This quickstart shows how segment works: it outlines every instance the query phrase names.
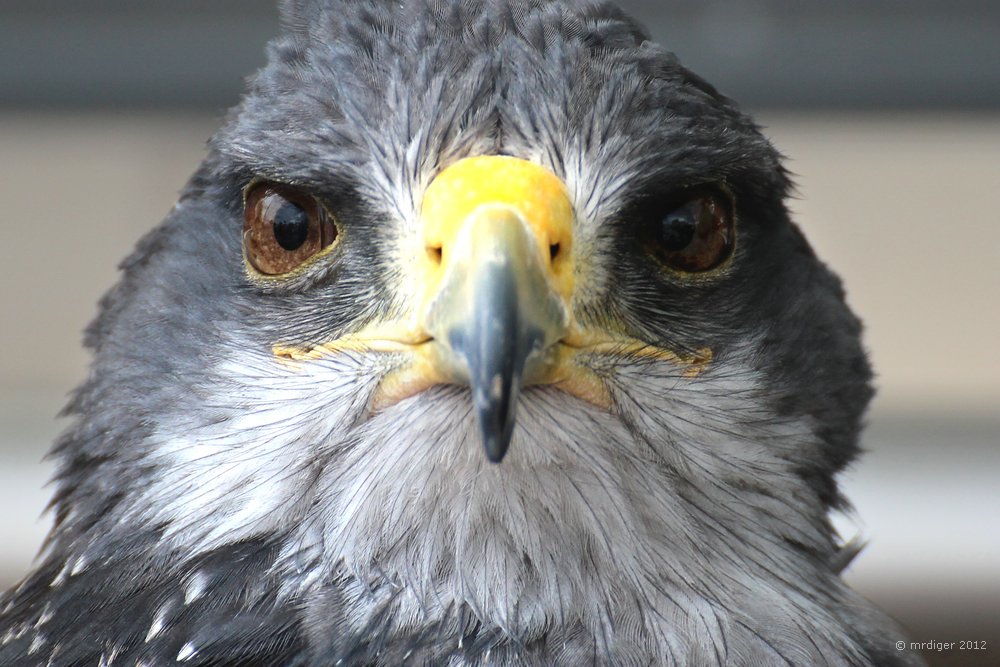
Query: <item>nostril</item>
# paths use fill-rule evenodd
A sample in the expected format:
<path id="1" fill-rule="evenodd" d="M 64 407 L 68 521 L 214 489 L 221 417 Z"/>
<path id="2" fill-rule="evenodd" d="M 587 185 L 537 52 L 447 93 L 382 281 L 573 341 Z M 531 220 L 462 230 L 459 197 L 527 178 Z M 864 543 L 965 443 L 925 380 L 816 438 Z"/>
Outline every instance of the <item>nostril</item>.
<path id="1" fill-rule="evenodd" d="M 427 247 L 427 253 L 429 258 L 433 263 L 437 264 L 441 264 L 443 257 L 443 251 L 441 247 Z"/>
<path id="2" fill-rule="evenodd" d="M 559 254 L 560 250 L 560 246 L 559 242 L 554 244 L 551 244 L 549 248 L 550 252 L 550 261 L 554 261 Z"/>

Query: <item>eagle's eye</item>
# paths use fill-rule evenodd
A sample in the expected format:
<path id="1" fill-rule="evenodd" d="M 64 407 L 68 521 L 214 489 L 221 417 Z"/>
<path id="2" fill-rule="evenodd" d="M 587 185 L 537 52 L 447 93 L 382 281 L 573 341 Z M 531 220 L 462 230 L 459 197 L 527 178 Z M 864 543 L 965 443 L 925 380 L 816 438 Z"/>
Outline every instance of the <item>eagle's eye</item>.
<path id="1" fill-rule="evenodd" d="M 313 197 L 292 187 L 273 183 L 258 183 L 248 188 L 245 198 L 243 243 L 247 261 L 259 273 L 270 276 L 276 276 L 288 273 L 302 265 L 336 240 L 337 228 L 331 216 Z"/>
<path id="2" fill-rule="evenodd" d="M 691 273 L 707 271 L 718 266 L 729 257 L 734 246 L 735 234 L 731 202 L 724 194 L 711 191 L 699 190 L 678 201 L 674 199 L 668 204 L 659 208 L 659 213 L 653 215 L 647 236 L 647 246 L 655 257 L 674 270 Z"/>

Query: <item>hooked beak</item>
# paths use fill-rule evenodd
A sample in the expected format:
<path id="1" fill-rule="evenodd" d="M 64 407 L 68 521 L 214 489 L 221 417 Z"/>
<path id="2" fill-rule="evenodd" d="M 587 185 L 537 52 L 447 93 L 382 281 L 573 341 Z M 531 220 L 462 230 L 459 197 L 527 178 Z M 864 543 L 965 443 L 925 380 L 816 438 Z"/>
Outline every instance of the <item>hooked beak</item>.
<path id="1" fill-rule="evenodd" d="M 555 343 L 562 337 L 567 321 L 566 307 L 551 287 L 544 259 L 540 256 L 532 232 L 517 210 L 508 206 L 491 204 L 482 206 L 468 216 L 449 250 L 450 258 L 439 290 L 430 303 L 426 315 L 426 328 L 439 344 L 434 350 L 438 362 L 454 379 L 470 386 L 487 456 L 493 462 L 501 461 L 509 446 L 514 424 L 518 397 L 526 377 L 537 380 L 552 363 Z"/>
<path id="2" fill-rule="evenodd" d="M 423 310 L 424 327 L 437 343 L 428 350 L 439 370 L 456 382 L 469 385 L 487 456 L 493 463 L 503 460 L 513 433 L 519 392 L 525 383 L 544 383 L 557 361 L 556 345 L 565 334 L 569 323 L 569 301 L 572 295 L 572 210 L 562 182 L 550 172 L 530 162 L 509 157 L 492 156 L 463 160 L 440 174 L 430 186 L 424 200 L 425 241 L 428 249 L 427 294 Z"/>

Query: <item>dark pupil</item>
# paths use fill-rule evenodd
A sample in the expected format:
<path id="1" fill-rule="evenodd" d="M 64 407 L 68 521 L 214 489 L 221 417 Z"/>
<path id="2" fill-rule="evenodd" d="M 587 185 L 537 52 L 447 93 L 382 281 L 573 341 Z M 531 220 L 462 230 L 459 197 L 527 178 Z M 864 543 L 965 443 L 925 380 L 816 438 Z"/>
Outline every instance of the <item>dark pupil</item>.
<path id="1" fill-rule="evenodd" d="M 273 220 L 273 231 L 275 239 L 282 248 L 288 251 L 293 251 L 301 247 L 307 239 L 309 230 L 309 220 L 307 212 L 302 208 L 291 202 L 285 202 L 279 208 Z"/>
<path id="2" fill-rule="evenodd" d="M 691 205 L 687 205 L 672 212 L 665 217 L 660 227 L 660 243 L 665 250 L 673 252 L 680 251 L 687 247 L 693 241 L 697 227 L 697 216 Z"/>

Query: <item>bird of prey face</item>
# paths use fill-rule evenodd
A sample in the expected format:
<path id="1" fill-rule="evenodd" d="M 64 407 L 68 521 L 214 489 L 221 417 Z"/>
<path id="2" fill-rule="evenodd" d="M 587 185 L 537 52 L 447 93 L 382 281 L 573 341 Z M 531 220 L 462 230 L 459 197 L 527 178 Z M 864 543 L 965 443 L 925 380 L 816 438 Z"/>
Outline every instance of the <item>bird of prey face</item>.
<path id="1" fill-rule="evenodd" d="M 608 4 L 535 0 L 287 1 L 282 8 L 285 30 L 166 221 L 140 243 L 87 335 L 94 367 L 69 407 L 76 423 L 57 445 L 55 526 L 36 571 L 0 601 L 0 663 L 22 665 L 902 665 L 917 660 L 893 648 L 899 631 L 838 578 L 843 556 L 826 515 L 841 502 L 833 476 L 855 455 L 860 417 L 870 397 L 868 365 L 838 281 L 814 256 L 783 206 L 789 183 L 776 152 L 748 117 Z"/>

